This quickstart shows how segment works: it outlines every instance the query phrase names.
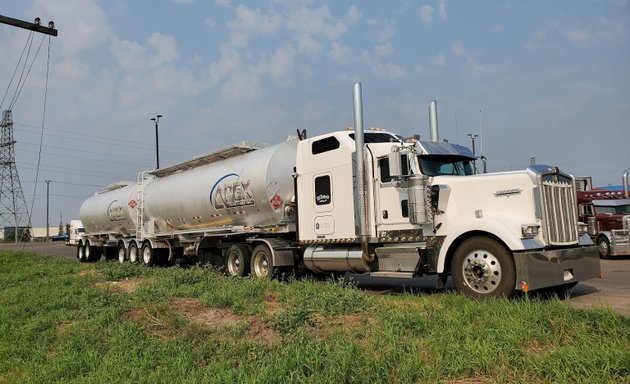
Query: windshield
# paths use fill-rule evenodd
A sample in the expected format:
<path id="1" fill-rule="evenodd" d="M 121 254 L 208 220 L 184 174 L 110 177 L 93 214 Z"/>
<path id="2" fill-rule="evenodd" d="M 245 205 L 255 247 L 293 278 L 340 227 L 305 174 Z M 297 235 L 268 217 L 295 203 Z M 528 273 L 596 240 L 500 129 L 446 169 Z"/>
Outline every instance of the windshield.
<path id="1" fill-rule="evenodd" d="M 611 206 L 596 206 L 596 209 L 597 213 L 604 214 L 630 214 L 630 204 L 625 204 L 627 205 Z"/>
<path id="2" fill-rule="evenodd" d="M 422 156 L 418 156 L 420 167 L 422 174 L 429 176 L 450 175 L 472 175 L 473 171 L 470 159 L 457 156 L 447 156 L 439 155 L 430 156 L 424 155 Z"/>

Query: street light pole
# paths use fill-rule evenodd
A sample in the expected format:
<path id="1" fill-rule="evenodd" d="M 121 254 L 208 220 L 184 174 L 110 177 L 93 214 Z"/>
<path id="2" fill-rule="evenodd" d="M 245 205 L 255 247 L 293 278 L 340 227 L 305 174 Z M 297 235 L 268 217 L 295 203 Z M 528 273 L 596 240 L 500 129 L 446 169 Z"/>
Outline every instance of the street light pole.
<path id="1" fill-rule="evenodd" d="M 46 184 L 46 241 L 49 241 L 50 238 L 49 229 L 49 189 L 51 181 L 52 180 L 45 180 Z"/>
<path id="2" fill-rule="evenodd" d="M 155 117 L 150 119 L 155 122 L 155 127 L 156 147 L 156 169 L 159 169 L 159 142 L 158 125 L 159 119 L 164 116 L 159 114 Z"/>

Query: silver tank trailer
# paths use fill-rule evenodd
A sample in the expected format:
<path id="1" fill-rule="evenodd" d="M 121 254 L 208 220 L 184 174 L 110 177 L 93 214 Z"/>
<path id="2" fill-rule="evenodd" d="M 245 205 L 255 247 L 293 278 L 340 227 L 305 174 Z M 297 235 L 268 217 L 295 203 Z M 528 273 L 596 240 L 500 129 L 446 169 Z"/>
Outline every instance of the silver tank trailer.
<path id="1" fill-rule="evenodd" d="M 296 156 L 297 140 L 291 140 L 226 159 L 171 174 L 150 178 L 144 181 L 144 222 L 154 222 L 155 235 L 183 231 L 212 229 L 224 226 L 272 226 L 280 224 L 285 218 L 284 208 L 294 197 L 293 179 L 292 174 Z M 93 196 L 84 203 L 81 209 L 81 220 L 87 219 L 85 226 L 87 232 L 106 232 L 105 228 L 118 233 L 135 233 L 135 223 L 137 215 L 137 207 L 132 207 L 129 203 L 137 198 L 137 185 Z M 119 216 L 120 222 L 111 222 L 117 218 L 107 214 L 108 208 L 115 201 L 124 201 Z M 121 228 L 123 222 L 130 225 Z M 124 214 L 126 221 L 122 220 Z"/>
<path id="2" fill-rule="evenodd" d="M 135 209 L 132 208 L 137 197 L 137 186 L 135 182 L 131 184 L 95 194 L 86 200 L 82 205 L 80 209 L 80 217 L 87 233 L 116 233 L 124 235 L 128 235 L 135 234 L 137 217 Z"/>

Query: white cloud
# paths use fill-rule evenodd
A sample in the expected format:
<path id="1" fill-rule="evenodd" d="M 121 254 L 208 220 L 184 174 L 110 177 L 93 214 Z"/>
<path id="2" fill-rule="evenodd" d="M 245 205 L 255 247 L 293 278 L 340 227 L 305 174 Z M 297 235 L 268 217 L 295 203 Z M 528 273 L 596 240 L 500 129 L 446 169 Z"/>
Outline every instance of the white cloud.
<path id="1" fill-rule="evenodd" d="M 146 47 L 139 43 L 126 40 L 121 40 L 116 37 L 112 39 L 110 50 L 118 65 L 125 70 L 142 70 L 148 67 L 157 67 L 175 61 L 179 56 L 175 39 L 173 36 L 154 33 L 148 38 Z"/>
<path id="2" fill-rule="evenodd" d="M 441 20 L 443 21 L 447 21 L 448 19 L 447 13 L 446 10 L 446 1 L 444 0 L 438 0 L 438 14 Z"/>
<path id="3" fill-rule="evenodd" d="M 376 33 L 374 36 L 374 40 L 381 42 L 387 41 L 393 38 L 396 34 L 396 25 L 394 21 L 386 19 L 382 20 L 372 19 L 368 21 L 368 26 L 376 28 Z M 373 31 L 370 32 L 373 33 Z"/>
<path id="4" fill-rule="evenodd" d="M 458 40 L 453 43 L 452 47 L 452 51 L 453 55 L 457 57 L 461 57 L 467 55 L 467 53 L 465 49 L 462 41 Z"/>
<path id="5" fill-rule="evenodd" d="M 422 24 L 428 25 L 432 23 L 433 19 L 433 7 L 427 4 L 424 5 L 419 8 L 419 11 Z"/>
<path id="6" fill-rule="evenodd" d="M 296 52 L 300 54 L 315 55 L 321 52 L 322 48 L 321 44 L 310 35 L 305 33 L 299 35 L 295 37 L 295 39 L 297 46 Z"/>
<path id="7" fill-rule="evenodd" d="M 238 41 L 241 45 L 246 43 L 248 37 L 258 35 L 258 34 L 267 35 L 271 34 L 277 30 L 281 25 L 283 20 L 280 14 L 272 10 L 267 13 L 265 13 L 259 9 L 251 9 L 244 5 L 238 5 L 235 10 L 236 15 L 235 19 L 227 22 L 228 28 L 235 34 L 239 35 Z"/>
<path id="8" fill-rule="evenodd" d="M 374 48 L 375 55 L 379 57 L 390 56 L 392 55 L 394 50 L 392 45 L 389 41 L 385 43 L 381 44 L 376 44 Z"/>
<path id="9" fill-rule="evenodd" d="M 390 79 L 396 79 L 404 77 L 406 74 L 406 69 L 399 65 L 391 63 L 386 63 L 382 64 L 378 63 L 372 67 L 374 74 L 378 76 L 383 77 Z"/>
<path id="10" fill-rule="evenodd" d="M 579 27 L 562 29 L 559 33 L 564 38 L 574 45 L 583 46 L 606 42 L 610 42 L 619 44 L 623 44 L 627 34 L 625 30 L 624 23 L 620 21 L 614 21 L 601 17 L 596 19 L 594 23 Z"/>
<path id="11" fill-rule="evenodd" d="M 231 0 L 215 0 L 215 4 L 216 4 L 220 6 L 228 8 L 231 7 Z"/>
<path id="12" fill-rule="evenodd" d="M 266 70 L 274 80 L 278 81 L 285 84 L 289 82 L 294 70 L 294 56 L 291 46 L 287 45 L 279 48 L 270 56 Z"/>
<path id="13" fill-rule="evenodd" d="M 207 17 L 206 17 L 203 22 L 204 24 L 205 25 L 209 27 L 214 27 L 216 26 L 216 22 L 213 20 Z"/>
<path id="14" fill-rule="evenodd" d="M 443 54 L 439 54 L 435 56 L 432 61 L 433 64 L 439 66 L 444 66 L 446 63 L 446 58 Z"/>
<path id="15" fill-rule="evenodd" d="M 176 40 L 173 36 L 157 33 L 153 33 L 146 42 L 148 46 L 154 50 L 154 54 L 151 60 L 152 65 L 157 66 L 174 61 L 179 58 L 179 53 L 178 53 Z"/>
<path id="16" fill-rule="evenodd" d="M 359 21 L 362 16 L 362 12 L 354 5 L 352 5 L 349 9 L 346 16 L 345 21 L 346 21 L 348 25 L 354 25 Z"/>
<path id="17" fill-rule="evenodd" d="M 89 75 L 89 66 L 85 62 L 75 59 L 69 58 L 71 59 L 64 60 L 58 64 L 59 70 L 64 77 L 76 80 L 84 78 Z"/>
<path id="18" fill-rule="evenodd" d="M 32 14 L 50 15 L 50 19 L 55 22 L 56 26 L 59 30 L 60 36 L 58 40 L 64 53 L 68 55 L 73 55 L 78 52 L 93 48 L 107 41 L 112 34 L 104 13 L 95 0 L 35 0 L 32 7 Z M 49 20 L 44 19 L 41 24 L 47 24 Z"/>
<path id="19" fill-rule="evenodd" d="M 327 57 L 336 63 L 341 64 L 350 64 L 352 57 L 352 51 L 350 47 L 339 42 L 331 42 L 330 49 L 327 55 Z"/>

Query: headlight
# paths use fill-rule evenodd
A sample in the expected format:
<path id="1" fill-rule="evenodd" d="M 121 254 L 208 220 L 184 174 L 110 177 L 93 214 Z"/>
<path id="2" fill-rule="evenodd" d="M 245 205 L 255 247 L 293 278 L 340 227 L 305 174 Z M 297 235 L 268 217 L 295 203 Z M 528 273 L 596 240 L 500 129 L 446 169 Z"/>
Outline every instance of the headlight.
<path id="1" fill-rule="evenodd" d="M 532 238 L 538 235 L 540 226 L 537 224 L 526 224 L 521 226 L 522 232 L 522 236 L 525 238 Z"/>

